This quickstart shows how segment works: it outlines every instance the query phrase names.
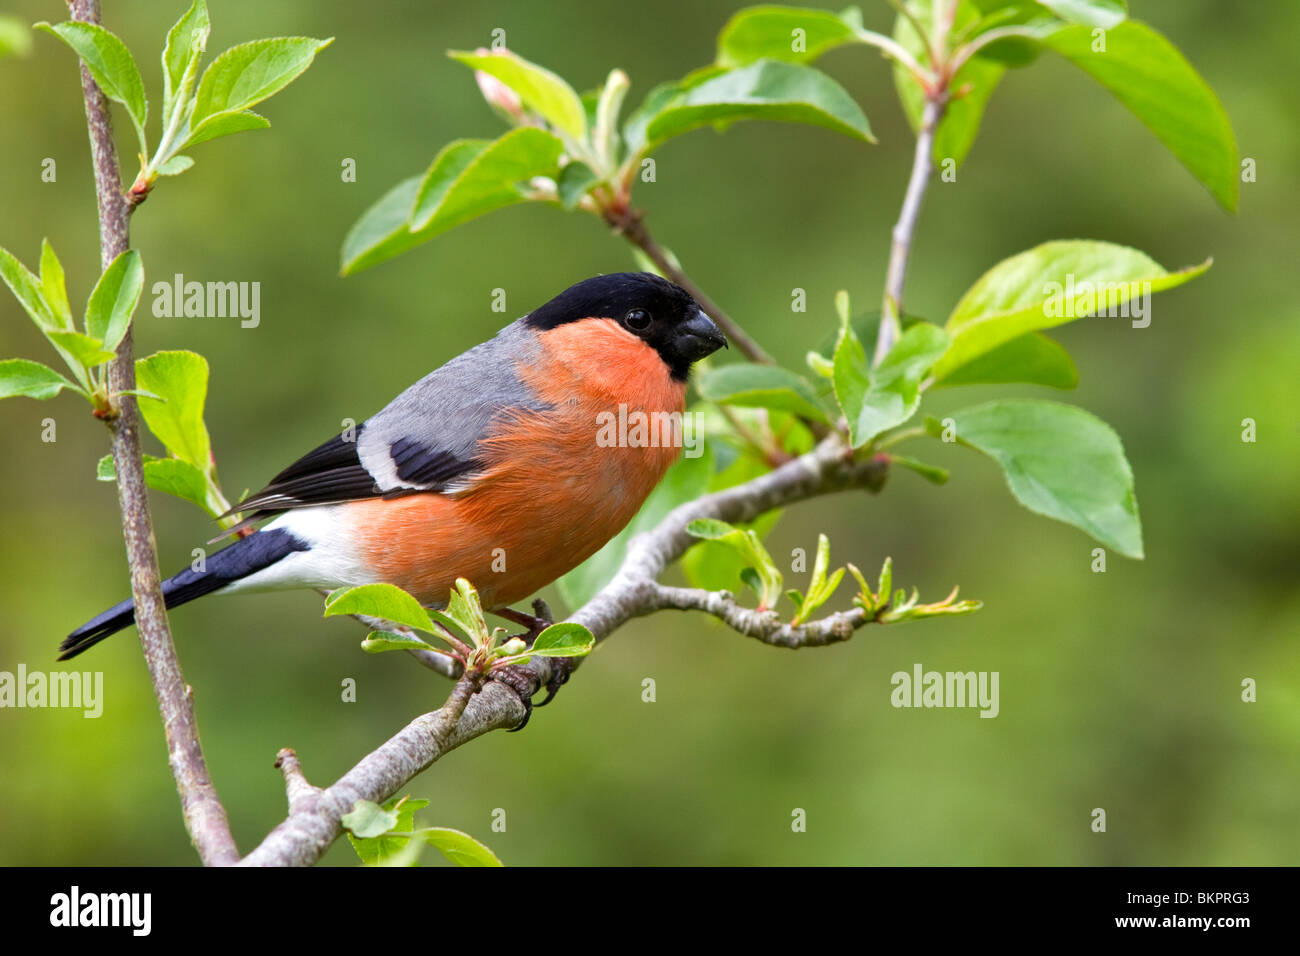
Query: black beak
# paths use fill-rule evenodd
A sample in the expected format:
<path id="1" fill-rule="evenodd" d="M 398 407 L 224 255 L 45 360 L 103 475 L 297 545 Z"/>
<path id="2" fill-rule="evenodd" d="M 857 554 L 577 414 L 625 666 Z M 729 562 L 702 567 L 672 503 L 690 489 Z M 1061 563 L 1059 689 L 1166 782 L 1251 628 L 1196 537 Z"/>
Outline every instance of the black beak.
<path id="1" fill-rule="evenodd" d="M 696 314 L 678 327 L 675 345 L 680 355 L 690 363 L 703 358 L 722 348 L 728 347 L 727 339 L 713 321 L 702 310 L 697 310 Z"/>

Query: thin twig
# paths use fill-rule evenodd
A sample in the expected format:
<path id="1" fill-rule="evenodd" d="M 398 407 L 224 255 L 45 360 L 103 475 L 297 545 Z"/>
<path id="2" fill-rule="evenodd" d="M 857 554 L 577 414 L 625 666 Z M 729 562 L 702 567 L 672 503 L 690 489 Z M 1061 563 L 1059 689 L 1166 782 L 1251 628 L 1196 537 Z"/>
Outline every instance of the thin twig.
<path id="1" fill-rule="evenodd" d="M 288 807 L 290 813 L 302 811 L 314 797 L 320 793 L 320 788 L 311 785 L 305 777 L 295 751 L 289 748 L 283 748 L 277 755 L 275 766 L 282 771 L 284 777 Z"/>
<path id="2" fill-rule="evenodd" d="M 954 76 L 968 60 L 989 45 L 1003 39 L 1018 37 L 1029 39 L 1036 39 L 1040 36 L 1034 31 L 1021 26 L 1012 25 L 992 29 L 980 34 L 976 39 L 955 51 L 948 69 L 948 76 Z"/>
<path id="3" fill-rule="evenodd" d="M 744 331 L 742 327 L 705 294 L 670 258 L 652 237 L 643 222 L 643 213 L 638 210 L 617 211 L 607 208 L 604 213 L 607 222 L 647 256 L 663 274 L 689 293 L 706 313 L 720 326 L 729 340 L 751 361 L 762 364 L 775 364 L 774 359 Z"/>
<path id="4" fill-rule="evenodd" d="M 893 59 L 910 72 L 924 90 L 933 86 L 936 75 L 922 65 L 903 47 L 896 40 L 870 30 L 857 30 L 854 35 L 862 42 L 878 48 L 885 57 Z M 933 63 L 935 59 L 934 50 L 927 48 L 927 57 Z M 918 28 L 918 35 L 924 37 L 924 33 Z M 909 14 L 909 18 L 916 19 Z"/>
<path id="5" fill-rule="evenodd" d="M 112 449 L 138 632 L 163 719 L 171 769 L 175 779 L 187 828 L 204 864 L 223 865 L 238 861 L 238 851 L 201 751 L 190 692 L 179 665 L 166 616 L 141 456 L 138 411 L 130 391 L 136 389 L 132 328 L 128 327 L 109 369 L 109 389 L 118 403 L 117 414 L 107 419 L 112 435 Z M 102 268 L 129 248 L 129 218 L 133 207 L 121 191 L 120 168 L 114 143 L 107 99 L 83 64 L 80 68 L 98 201 Z M 99 0 L 68 0 L 71 19 L 96 24 L 100 22 Z"/>
<path id="6" fill-rule="evenodd" d="M 891 251 L 886 278 L 881 320 L 876 341 L 873 363 L 877 367 L 893 347 L 899 336 L 907 268 L 916 225 L 932 167 L 932 155 L 935 133 L 946 107 L 948 93 L 945 87 L 927 97 L 916 143 L 911 174 L 898 220 L 893 229 Z"/>
<path id="7" fill-rule="evenodd" d="M 933 45 L 928 41 L 925 29 L 916 15 L 903 0 L 886 0 L 892 6 L 907 20 L 914 31 L 919 41 L 925 45 L 927 57 L 936 73 L 941 65 L 936 51 Z"/>
<path id="8" fill-rule="evenodd" d="M 947 59 L 949 51 L 949 41 L 955 22 L 960 0 L 944 0 L 940 9 L 936 8 L 934 41 L 938 51 L 938 58 L 940 65 Z M 937 71 L 950 79 L 953 73 L 952 69 L 946 69 L 941 66 L 936 66 Z"/>
<path id="9" fill-rule="evenodd" d="M 701 611 L 717 618 L 737 632 L 770 645 L 793 649 L 828 645 L 850 639 L 856 629 L 875 620 L 861 608 L 832 613 L 823 618 L 796 626 L 783 621 L 775 611 L 760 611 L 742 606 L 730 592 L 655 585 L 655 600 L 666 608 Z"/>

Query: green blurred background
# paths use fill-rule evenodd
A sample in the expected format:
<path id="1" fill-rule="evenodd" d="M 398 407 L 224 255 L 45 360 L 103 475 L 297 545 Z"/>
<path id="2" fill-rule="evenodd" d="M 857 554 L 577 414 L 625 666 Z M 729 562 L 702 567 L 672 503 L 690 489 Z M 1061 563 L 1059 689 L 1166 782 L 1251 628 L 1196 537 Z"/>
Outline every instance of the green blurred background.
<path id="1" fill-rule="evenodd" d="M 892 554 L 897 581 L 938 600 L 954 583 L 987 606 L 974 616 L 861 631 L 850 644 L 795 653 L 762 646 L 696 616 L 667 612 L 622 628 L 522 735 L 493 734 L 450 755 L 408 788 L 433 803 L 422 818 L 471 832 L 511 864 L 1296 864 L 1300 833 L 1294 790 L 1300 766 L 1300 596 L 1297 592 L 1300 327 L 1293 295 L 1300 140 L 1294 118 L 1296 3 L 1133 0 L 1131 12 L 1169 35 L 1219 94 L 1258 176 L 1229 216 L 1125 109 L 1074 67 L 1050 57 L 1005 78 L 957 182 L 932 184 L 909 272 L 908 310 L 941 321 L 963 290 L 997 260 L 1050 238 L 1096 238 L 1138 246 L 1171 270 L 1215 256 L 1207 276 L 1157 299 L 1150 328 L 1087 320 L 1058 331 L 1081 369 L 1076 395 L 1027 388 L 946 390 L 932 396 L 934 414 L 1009 392 L 1077 402 L 1117 427 L 1136 472 L 1148 558 L 1091 573 L 1091 539 L 1018 508 L 990 460 L 935 443 L 916 452 L 954 471 L 942 489 L 900 471 L 880 497 L 846 493 L 788 511 L 768 543 L 778 557 L 831 531 L 834 558 L 872 568 Z M 305 76 L 264 106 L 274 129 L 206 144 L 184 178 L 163 181 L 132 222 L 150 282 L 170 277 L 261 282 L 261 327 L 245 331 L 235 319 L 154 319 L 148 288 L 137 316 L 137 355 L 164 348 L 197 349 L 212 363 L 207 418 L 228 494 L 258 486 L 287 462 L 500 326 L 490 293 L 506 288 L 511 319 L 582 277 L 630 267 L 629 250 L 591 218 L 540 206 L 500 211 L 351 279 L 336 275 L 341 238 L 363 210 L 455 136 L 497 136 L 502 128 L 446 49 L 486 45 L 500 26 L 512 48 L 588 89 L 619 65 L 633 78 L 632 105 L 653 85 L 705 63 L 735 2 L 394 4 L 213 0 L 210 54 L 252 37 L 295 34 L 338 37 Z M 637 188 L 652 228 L 708 291 L 788 365 L 832 329 L 835 289 L 875 307 L 913 146 L 884 61 L 859 47 L 834 52 L 818 63 L 859 99 L 881 143 L 872 147 L 812 128 L 756 123 L 681 137 L 658 153 L 658 182 Z M 251 849 L 285 812 L 274 752 L 292 745 L 313 781 L 325 785 L 448 689 L 402 655 L 364 655 L 354 621 L 322 621 L 320 598 L 306 592 L 200 601 L 172 615 L 212 771 L 242 850 Z M 105 672 L 105 714 L 89 721 L 77 711 L 0 710 L 0 864 L 192 864 L 139 643 L 131 630 L 75 663 Z M 1 402 L 0 670 L 51 670 L 61 635 L 128 592 L 114 488 L 93 478 L 108 436 L 77 399 Z M 28 57 L 0 60 L 0 244 L 33 265 L 46 235 L 62 255 L 74 303 L 83 302 L 99 269 L 95 209 L 79 84 L 71 52 L 41 34 Z M 891 708 L 889 675 L 919 662 L 927 669 L 1000 671 L 1002 714 Z M 107 3 L 106 22 L 137 54 L 153 101 L 160 95 L 157 50 L 184 3 Z M 193 506 L 156 494 L 154 516 L 164 572 L 179 569 L 213 529 Z M 0 295 L 0 356 L 51 357 L 9 294 Z M 62 2 L 0 4 L 25 22 L 64 17 Z M 867 0 L 866 24 L 888 32 L 893 17 L 883 3 Z M 809 314 L 790 314 L 792 288 L 808 290 Z M 1107 809 L 1108 833 L 1089 831 L 1092 808 Z M 1258 703 L 1239 700 L 1244 677 L 1259 681 Z M 357 679 L 357 703 L 339 701 L 343 678 Z M 40 441 L 43 417 L 57 419 L 57 443 Z M 1257 420 L 1258 443 L 1240 441 L 1244 417 Z M 326 863 L 353 864 L 350 848 L 336 844 Z M 356 159 L 357 183 L 340 182 L 342 159 Z M 57 183 L 40 181 L 43 158 L 56 158 Z M 791 832 L 792 809 L 807 810 L 807 833 Z M 657 703 L 641 702 L 643 678 L 657 681 Z M 507 832 L 491 832 L 493 809 L 506 809 Z M 119 112 L 119 143 L 134 152 Z"/>

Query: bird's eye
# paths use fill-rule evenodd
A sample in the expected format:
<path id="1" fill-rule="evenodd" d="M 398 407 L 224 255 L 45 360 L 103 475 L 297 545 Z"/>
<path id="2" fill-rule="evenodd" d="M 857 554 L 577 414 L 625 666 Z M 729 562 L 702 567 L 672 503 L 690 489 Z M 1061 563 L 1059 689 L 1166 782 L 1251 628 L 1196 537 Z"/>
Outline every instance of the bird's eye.
<path id="1" fill-rule="evenodd" d="M 629 330 L 636 332 L 642 332 L 649 328 L 652 322 L 652 316 L 646 310 L 640 309 L 634 309 L 625 314 L 624 323 Z"/>

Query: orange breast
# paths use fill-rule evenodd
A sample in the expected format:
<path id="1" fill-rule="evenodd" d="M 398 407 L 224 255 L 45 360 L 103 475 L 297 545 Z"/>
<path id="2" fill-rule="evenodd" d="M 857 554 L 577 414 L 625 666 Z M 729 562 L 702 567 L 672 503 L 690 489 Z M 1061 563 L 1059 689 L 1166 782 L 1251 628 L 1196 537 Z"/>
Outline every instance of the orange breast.
<path id="1" fill-rule="evenodd" d="M 486 471 L 470 490 L 456 495 L 422 494 L 388 500 L 368 500 L 349 507 L 358 540 L 365 541 L 364 558 L 382 579 L 401 586 L 426 603 L 444 602 L 457 577 L 467 577 L 479 590 L 486 608 L 514 604 L 555 580 L 597 551 L 627 524 L 680 453 L 685 385 L 671 379 L 657 352 L 607 319 L 588 319 L 539 334 L 549 361 L 515 369 L 541 400 L 554 406 L 545 412 L 518 411 L 498 421 L 479 449 Z"/>

